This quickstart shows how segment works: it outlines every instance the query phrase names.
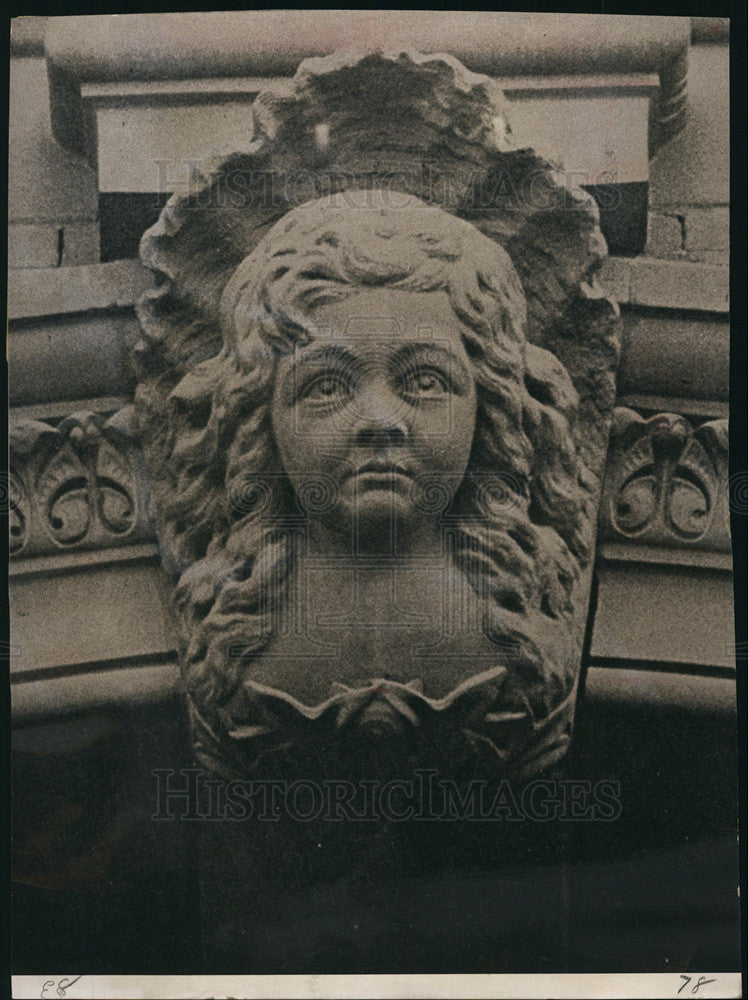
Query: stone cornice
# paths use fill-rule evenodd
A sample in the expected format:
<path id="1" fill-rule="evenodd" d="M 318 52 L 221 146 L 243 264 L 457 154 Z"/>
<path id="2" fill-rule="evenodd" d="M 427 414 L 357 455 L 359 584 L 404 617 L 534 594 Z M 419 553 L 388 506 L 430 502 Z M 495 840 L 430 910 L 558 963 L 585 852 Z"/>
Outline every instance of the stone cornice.
<path id="1" fill-rule="evenodd" d="M 144 293 L 154 287 L 153 277 L 137 259 L 70 267 L 11 270 L 8 277 L 8 317 L 11 321 L 31 318 L 133 307 Z"/>
<path id="2" fill-rule="evenodd" d="M 86 153 L 91 129 L 80 87 L 117 81 L 189 80 L 234 77 L 266 77 L 291 75 L 303 59 L 342 50 L 389 50 L 414 48 L 426 53 L 449 52 L 473 71 L 496 77 L 659 74 L 660 86 L 653 110 L 650 143 L 652 149 L 681 128 L 685 121 L 688 54 L 691 31 L 690 18 L 680 17 L 474 12 L 378 11 L 271 11 L 59 17 L 49 18 L 45 39 L 50 81 L 50 110 L 53 133 L 60 143 Z"/>
<path id="3" fill-rule="evenodd" d="M 729 312 L 729 267 L 724 265 L 641 256 L 636 258 L 607 258 L 601 270 L 599 281 L 608 294 L 621 304 L 670 309 L 695 310 L 722 313 Z"/>
<path id="4" fill-rule="evenodd" d="M 333 11 L 314 10 L 163 14 L 135 14 L 93 18 L 86 16 L 49 18 L 45 44 L 51 63 L 82 80 L 192 78 L 202 76 L 272 75 L 294 72 L 300 60 L 344 48 L 414 48 L 428 52 L 451 52 L 471 70 L 494 75 L 542 75 L 572 73 L 658 72 L 688 47 L 691 31 L 690 18 L 678 17 L 483 12 L 431 12 L 400 10 L 374 11 Z"/>
<path id="5" fill-rule="evenodd" d="M 73 712 L 78 713 L 103 707 L 130 707 L 161 702 L 175 697 L 182 691 L 179 668 L 175 655 L 171 663 L 140 662 L 99 671 L 75 673 L 67 676 L 15 681 L 12 685 L 12 711 L 14 725 L 25 725 Z M 703 710 L 719 717 L 732 718 L 735 711 L 735 680 L 729 676 L 688 675 L 676 670 L 669 671 L 611 668 L 604 665 L 591 665 L 586 676 L 586 702 L 631 708 L 632 699 L 643 708 L 657 707 L 664 704 L 689 705 L 697 701 Z"/>

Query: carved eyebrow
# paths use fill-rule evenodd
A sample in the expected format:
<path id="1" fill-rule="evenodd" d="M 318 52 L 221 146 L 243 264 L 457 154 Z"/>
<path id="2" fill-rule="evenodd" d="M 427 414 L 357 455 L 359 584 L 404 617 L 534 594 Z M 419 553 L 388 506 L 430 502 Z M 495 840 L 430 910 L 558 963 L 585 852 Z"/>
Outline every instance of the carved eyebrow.
<path id="1" fill-rule="evenodd" d="M 399 363 L 404 359 L 409 360 L 414 355 L 422 353 L 426 353 L 440 355 L 446 360 L 451 363 L 456 363 L 462 367 L 462 364 L 459 358 L 450 347 L 445 346 L 438 342 L 433 342 L 425 341 L 423 342 L 410 342 L 405 344 L 396 351 L 392 361 L 393 366 Z"/>
<path id="2" fill-rule="evenodd" d="M 471 375 L 460 357 L 449 346 L 431 342 L 412 342 L 404 345 L 396 352 L 391 362 L 391 369 L 395 369 L 404 364 L 411 365 L 420 359 L 427 360 L 431 358 L 446 365 L 450 375 L 460 383 L 470 379 Z"/>
<path id="3" fill-rule="evenodd" d="M 354 364 L 354 357 L 349 350 L 341 346 L 328 344 L 316 347 L 308 346 L 294 352 L 292 365 L 332 363 L 344 363 L 350 365 Z"/>

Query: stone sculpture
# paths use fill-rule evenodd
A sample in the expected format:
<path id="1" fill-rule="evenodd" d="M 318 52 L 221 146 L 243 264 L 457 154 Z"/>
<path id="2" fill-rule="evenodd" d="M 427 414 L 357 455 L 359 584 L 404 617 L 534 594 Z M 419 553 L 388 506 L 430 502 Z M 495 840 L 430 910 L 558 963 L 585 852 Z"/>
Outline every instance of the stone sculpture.
<path id="1" fill-rule="evenodd" d="M 137 424 L 149 466 L 155 523 L 181 622 L 181 657 L 199 763 L 227 777 L 256 772 L 258 762 L 279 754 L 288 762 L 306 746 L 342 760 L 364 740 L 387 741 L 411 760 L 471 761 L 496 776 L 541 774 L 562 757 L 570 738 L 617 356 L 617 310 L 593 285 L 604 250 L 593 202 L 527 150 L 513 150 L 498 95 L 489 79 L 473 75 L 449 56 L 377 53 L 306 61 L 285 96 L 261 94 L 254 103 L 259 134 L 247 148 L 212 165 L 173 198 L 142 242 L 141 257 L 162 283 L 141 305 L 140 379 L 135 398 Z M 454 608 L 471 606 L 456 626 Z"/>

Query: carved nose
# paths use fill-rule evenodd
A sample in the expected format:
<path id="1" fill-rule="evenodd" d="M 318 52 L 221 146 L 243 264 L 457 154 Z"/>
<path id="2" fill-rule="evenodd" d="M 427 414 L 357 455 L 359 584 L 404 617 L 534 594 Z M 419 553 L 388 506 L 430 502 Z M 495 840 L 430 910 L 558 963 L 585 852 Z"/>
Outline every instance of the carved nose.
<path id="1" fill-rule="evenodd" d="M 404 429 L 398 425 L 391 426 L 361 428 L 356 435 L 356 444 L 363 448 L 382 449 L 390 447 L 402 447 L 406 440 Z"/>

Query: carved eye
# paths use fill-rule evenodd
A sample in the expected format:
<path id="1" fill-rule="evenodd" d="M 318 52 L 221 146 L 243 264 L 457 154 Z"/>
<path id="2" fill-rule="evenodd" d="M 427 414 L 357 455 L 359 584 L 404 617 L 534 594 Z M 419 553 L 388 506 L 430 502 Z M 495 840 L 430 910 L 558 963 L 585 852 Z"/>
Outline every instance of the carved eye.
<path id="1" fill-rule="evenodd" d="M 428 367 L 409 372 L 401 379 L 401 389 L 405 396 L 420 400 L 429 400 L 441 398 L 449 393 L 451 389 L 450 382 L 446 375 L 434 368 Z"/>
<path id="2" fill-rule="evenodd" d="M 349 395 L 351 390 L 350 381 L 346 378 L 337 374 L 324 374 L 313 379 L 304 386 L 299 394 L 299 398 L 315 403 L 334 403 L 343 399 Z"/>

